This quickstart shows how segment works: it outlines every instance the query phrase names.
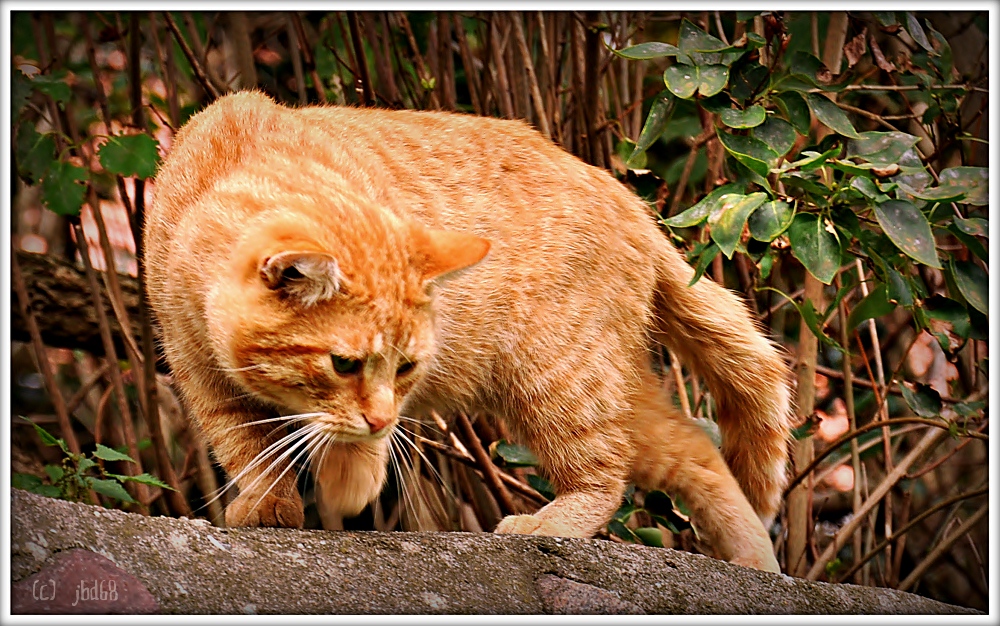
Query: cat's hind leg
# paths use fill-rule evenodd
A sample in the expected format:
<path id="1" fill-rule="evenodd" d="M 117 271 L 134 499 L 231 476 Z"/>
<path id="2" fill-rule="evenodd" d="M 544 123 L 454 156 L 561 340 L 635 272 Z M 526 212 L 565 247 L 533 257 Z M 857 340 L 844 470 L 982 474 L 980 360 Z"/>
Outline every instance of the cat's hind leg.
<path id="1" fill-rule="evenodd" d="M 766 571 L 780 572 L 769 537 L 760 519 L 741 490 L 719 451 L 702 428 L 692 420 L 680 414 L 665 397 L 658 380 L 652 373 L 647 373 L 635 403 L 634 446 L 636 453 L 632 476 L 633 483 L 647 490 L 658 489 L 679 496 L 690 510 L 693 522 L 701 534 L 722 558 L 731 562 Z"/>

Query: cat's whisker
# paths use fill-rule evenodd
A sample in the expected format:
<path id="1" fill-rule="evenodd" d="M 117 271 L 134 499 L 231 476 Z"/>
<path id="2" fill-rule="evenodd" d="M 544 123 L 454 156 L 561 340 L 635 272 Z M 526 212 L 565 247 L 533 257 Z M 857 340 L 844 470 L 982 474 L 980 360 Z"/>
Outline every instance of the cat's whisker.
<path id="1" fill-rule="evenodd" d="M 308 455 L 312 449 L 324 442 L 325 435 L 321 429 L 314 429 L 310 431 L 309 435 L 302 438 L 306 443 L 290 462 L 289 461 L 285 467 L 264 491 L 250 510 L 252 513 L 270 492 L 282 479 L 298 462 L 303 455 Z M 270 467 L 267 472 L 261 474 L 261 478 L 270 473 Z"/>
<path id="2" fill-rule="evenodd" d="M 427 465 L 449 497 L 457 500 L 457 496 L 452 492 L 451 488 L 447 485 L 437 469 L 427 456 L 414 442 L 402 435 L 400 435 L 401 440 L 407 443 L 418 453 Z M 414 437 L 429 441 L 433 441 L 401 427 L 400 428 L 404 431 Z"/>
<path id="3" fill-rule="evenodd" d="M 237 368 L 233 368 L 215 367 L 209 368 L 216 371 L 229 372 L 236 372 L 247 371 L 255 369 L 262 369 L 267 366 L 264 364 L 255 364 Z"/>
<path id="4" fill-rule="evenodd" d="M 410 505 L 416 519 L 418 530 L 425 530 L 421 524 L 420 512 L 423 509 L 428 511 L 432 510 L 427 495 L 424 490 L 420 472 L 416 465 L 415 459 L 411 458 L 404 448 L 400 446 L 400 454 L 407 466 L 407 473 L 409 476 L 409 486 L 414 490 L 410 495 L 411 501 Z M 394 431 L 393 434 L 398 440 L 404 441 L 412 446 L 414 444 L 398 431 Z M 426 463 L 427 461 L 426 457 L 414 446 L 415 450 Z M 412 505 L 414 504 L 421 505 L 422 509 L 417 507 Z M 431 465 L 431 470 L 436 472 L 436 469 Z"/>
<path id="5" fill-rule="evenodd" d="M 251 421 L 232 426 L 223 431 L 228 432 L 242 428 L 281 421 L 283 425 L 295 423 L 314 417 L 320 417 L 328 414 L 322 412 L 313 412 L 294 415 L 280 416 Z"/>
<path id="6" fill-rule="evenodd" d="M 318 423 L 292 432 L 274 442 L 252 460 L 246 467 L 219 489 L 219 493 L 208 502 L 214 502 L 227 490 L 237 484 L 239 480 L 265 463 L 268 459 L 294 440 L 308 437 L 311 433 L 321 427 Z M 282 459 L 286 458 L 295 449 L 299 442 L 294 442 L 272 462 L 270 466 L 247 487 L 246 491 L 252 490 Z"/>
<path id="7" fill-rule="evenodd" d="M 404 468 L 403 453 L 395 439 L 398 433 L 394 430 L 390 437 L 390 450 L 396 478 L 397 490 L 402 508 L 399 517 L 399 522 L 401 529 L 403 526 L 403 513 L 407 510 L 415 511 L 411 498 L 407 484 L 408 474 Z"/>

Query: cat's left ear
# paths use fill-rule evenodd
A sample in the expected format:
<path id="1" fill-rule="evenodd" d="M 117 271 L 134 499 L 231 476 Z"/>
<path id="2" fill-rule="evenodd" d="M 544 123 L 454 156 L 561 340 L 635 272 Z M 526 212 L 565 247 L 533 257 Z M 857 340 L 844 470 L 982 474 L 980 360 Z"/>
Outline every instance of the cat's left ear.
<path id="1" fill-rule="evenodd" d="M 312 306 L 318 302 L 330 299 L 339 291 L 343 278 L 336 260 L 333 256 L 326 253 L 306 251 L 285 251 L 262 259 L 259 269 L 259 277 L 269 289 L 282 292 L 288 296 L 297 300 L 306 306 Z"/>
<path id="2" fill-rule="evenodd" d="M 422 273 L 424 281 L 428 282 L 474 265 L 482 261 L 490 250 L 491 245 L 488 240 L 474 235 L 454 231 L 419 228 L 413 230 L 414 251 L 411 257 L 414 266 Z"/>

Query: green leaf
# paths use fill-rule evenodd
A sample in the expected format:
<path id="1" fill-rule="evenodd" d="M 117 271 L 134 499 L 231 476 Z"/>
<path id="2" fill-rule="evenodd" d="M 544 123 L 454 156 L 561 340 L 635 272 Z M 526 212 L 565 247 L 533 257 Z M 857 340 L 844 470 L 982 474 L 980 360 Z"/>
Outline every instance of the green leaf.
<path id="1" fill-rule="evenodd" d="M 766 121 L 751 131 L 751 136 L 759 140 L 769 147 L 772 151 L 779 155 L 784 155 L 793 147 L 796 137 L 796 132 L 790 123 L 776 116 L 772 115 L 767 117 Z"/>
<path id="2" fill-rule="evenodd" d="M 692 60 L 694 65 L 706 65 L 721 64 L 729 65 L 743 54 L 744 50 L 731 47 L 719 39 L 709 34 L 697 27 L 685 18 L 680 24 L 678 39 L 678 46 L 682 52 Z"/>
<path id="3" fill-rule="evenodd" d="M 887 297 L 890 302 L 894 302 L 900 305 L 908 307 L 914 304 L 913 295 L 908 283 L 900 273 L 891 267 L 886 267 L 887 285 Z"/>
<path id="4" fill-rule="evenodd" d="M 520 467 L 537 466 L 538 462 L 537 458 L 527 447 L 501 439 L 490 445 L 490 455 L 493 460 L 501 459 L 506 466 L 513 467 Z"/>
<path id="5" fill-rule="evenodd" d="M 752 212 L 764 203 L 767 198 L 767 194 L 760 192 L 749 195 L 735 194 L 729 194 L 720 198 L 719 207 L 708 217 L 708 222 L 711 227 L 711 237 L 718 245 L 727 258 L 731 258 L 737 244 L 742 234 L 744 225 Z"/>
<path id="6" fill-rule="evenodd" d="M 34 184 L 44 176 L 55 159 L 55 152 L 56 146 L 51 134 L 39 134 L 32 122 L 24 122 L 17 128 L 17 137 L 16 152 L 19 174 L 29 184 Z"/>
<path id="7" fill-rule="evenodd" d="M 85 481 L 89 487 L 99 494 L 125 502 L 131 503 L 136 502 L 116 479 L 100 479 L 86 476 Z"/>
<path id="8" fill-rule="evenodd" d="M 21 112 L 27 104 L 32 91 L 31 82 L 23 72 L 16 68 L 12 69 L 12 79 L 11 96 L 12 104 L 11 113 L 12 121 L 16 122 L 19 118 Z"/>
<path id="9" fill-rule="evenodd" d="M 795 51 L 791 56 L 788 65 L 790 75 L 804 79 L 809 83 L 814 86 L 822 87 L 827 85 L 832 81 L 832 76 L 831 72 L 820 59 L 804 51 Z"/>
<path id="10" fill-rule="evenodd" d="M 528 483 L 532 488 L 549 501 L 555 500 L 556 495 L 554 487 L 551 482 L 541 476 L 530 474 L 526 477 Z"/>
<path id="11" fill-rule="evenodd" d="M 968 195 L 964 201 L 965 203 L 977 206 L 986 206 L 989 202 L 989 187 L 988 168 L 980 167 L 952 167 L 944 170 L 939 174 L 940 187 L 955 185 L 968 191 Z"/>
<path id="12" fill-rule="evenodd" d="M 752 128 L 763 124 L 766 118 L 766 112 L 764 108 L 758 104 L 754 104 L 745 110 L 735 109 L 731 109 L 725 110 L 720 113 L 720 119 L 723 124 L 732 128 Z"/>
<path id="13" fill-rule="evenodd" d="M 987 251 L 978 238 L 970 235 L 963 231 L 954 223 L 946 225 L 947 230 L 950 232 L 976 256 L 988 264 L 989 256 Z"/>
<path id="14" fill-rule="evenodd" d="M 890 302 L 888 298 L 886 285 L 881 284 L 876 287 L 852 309 L 848 319 L 847 327 L 851 330 L 855 329 L 862 321 L 887 315 L 897 308 L 894 303 Z"/>
<path id="15" fill-rule="evenodd" d="M 841 257 L 839 240 L 833 232 L 833 226 L 811 213 L 799 213 L 794 218 L 788 230 L 792 253 L 814 277 L 824 284 L 830 284 L 839 270 Z"/>
<path id="16" fill-rule="evenodd" d="M 87 173 L 85 169 L 63 161 L 55 161 L 50 166 L 48 171 L 42 181 L 42 196 L 44 204 L 51 210 L 59 215 L 68 216 L 79 215 L 83 203 L 86 187 L 78 183 L 87 180 Z"/>
<path id="17" fill-rule="evenodd" d="M 793 91 L 788 91 L 777 95 L 776 103 L 783 111 L 794 128 L 801 134 L 808 135 L 811 124 L 811 118 L 809 108 L 804 98 L 800 93 Z"/>
<path id="18" fill-rule="evenodd" d="M 757 139 L 746 136 L 733 135 L 717 129 L 717 135 L 725 148 L 734 158 L 758 175 L 766 178 L 779 156 L 764 143 Z"/>
<path id="19" fill-rule="evenodd" d="M 936 54 L 936 53 L 919 22 L 912 12 L 906 12 L 906 29 L 915 42 L 930 53 Z"/>
<path id="20" fill-rule="evenodd" d="M 791 224 L 795 214 L 793 205 L 783 200 L 775 200 L 763 204 L 749 216 L 748 223 L 751 236 L 758 241 L 769 242 L 773 240 L 785 231 Z"/>
<path id="21" fill-rule="evenodd" d="M 929 385 L 922 383 L 913 383 L 914 388 L 911 390 L 908 384 L 900 382 L 899 387 L 906 404 L 918 415 L 922 417 L 934 417 L 940 415 L 942 408 L 942 401 L 939 393 Z"/>
<path id="22" fill-rule="evenodd" d="M 44 470 L 49 477 L 52 483 L 56 483 L 60 481 L 63 477 L 65 472 L 61 466 L 53 465 L 49 464 L 44 466 Z"/>
<path id="23" fill-rule="evenodd" d="M 21 473 L 14 472 L 11 477 L 11 487 L 24 490 L 34 493 L 38 487 L 44 485 L 40 477 L 31 474 Z"/>
<path id="24" fill-rule="evenodd" d="M 143 473 L 135 476 L 112 474 L 108 474 L 122 482 L 130 481 L 174 491 L 174 489 L 156 477 L 147 473 Z"/>
<path id="25" fill-rule="evenodd" d="M 56 103 L 62 105 L 69 101 L 72 97 L 72 91 L 66 80 L 68 73 L 64 70 L 58 73 L 50 75 L 38 75 L 33 78 L 31 82 L 33 88 L 38 91 L 46 94 L 52 98 Z"/>
<path id="26" fill-rule="evenodd" d="M 664 547 L 662 533 L 658 528 L 643 527 L 635 529 L 634 533 L 644 545 L 655 547 Z"/>
<path id="27" fill-rule="evenodd" d="M 847 142 L 847 158 L 857 157 L 880 166 L 885 166 L 898 163 L 905 153 L 920 141 L 918 137 L 898 131 L 888 132 L 869 131 L 858 134 L 857 138 Z"/>
<path id="28" fill-rule="evenodd" d="M 729 68 L 719 65 L 712 65 L 698 66 L 683 64 L 676 64 L 665 69 L 663 77 L 667 89 L 676 96 L 683 99 L 691 99 L 697 91 L 704 97 L 710 97 L 722 91 L 728 79 Z"/>
<path id="29" fill-rule="evenodd" d="M 989 278 L 986 272 L 978 265 L 969 261 L 956 261 L 952 260 L 949 264 L 951 273 L 955 283 L 960 293 L 971 306 L 985 315 L 988 315 Z"/>
<path id="30" fill-rule="evenodd" d="M 644 499 L 643 508 L 656 522 L 676 534 L 691 527 L 689 517 L 679 510 L 670 497 L 664 492 L 657 490 L 652 490 L 647 493 Z"/>
<path id="31" fill-rule="evenodd" d="M 701 96 L 707 98 L 715 95 L 721 92 L 726 85 L 729 77 L 729 68 L 722 65 L 706 65 L 702 66 L 698 66 L 699 80 L 698 90 Z"/>
<path id="32" fill-rule="evenodd" d="M 126 176 L 133 176 L 144 179 L 149 178 L 155 175 L 160 159 L 157 148 L 158 142 L 145 133 L 130 135 L 117 135 L 109 138 L 98 150 L 98 156 L 102 166 L 110 173 Z"/>
<path id="33" fill-rule="evenodd" d="M 694 274 L 687 287 L 693 286 L 699 280 L 713 260 L 719 254 L 720 250 L 717 244 L 713 242 L 702 251 L 702 252 L 696 265 Z"/>
<path id="34" fill-rule="evenodd" d="M 698 72 L 695 66 L 683 64 L 677 64 L 669 67 L 664 71 L 663 80 L 668 90 L 679 98 L 686 99 L 692 98 L 698 89 Z"/>
<path id="35" fill-rule="evenodd" d="M 79 461 L 77 471 L 81 474 L 91 468 L 97 465 L 95 461 L 87 457 L 82 457 Z"/>
<path id="36" fill-rule="evenodd" d="M 93 456 L 104 461 L 119 461 L 136 462 L 130 456 L 121 453 L 98 442 Z"/>
<path id="37" fill-rule="evenodd" d="M 60 438 L 58 439 L 52 435 L 46 430 L 34 422 L 23 416 L 20 416 L 22 419 L 31 424 L 44 445 L 48 446 L 57 445 L 64 453 L 69 454 L 69 450 L 64 440 Z"/>
<path id="38" fill-rule="evenodd" d="M 871 179 L 864 176 L 854 176 L 851 180 L 850 186 L 867 198 L 875 202 L 884 202 L 890 199 L 888 196 L 882 193 Z"/>
<path id="39" fill-rule="evenodd" d="M 622 539 L 629 542 L 635 543 L 639 542 L 638 537 L 627 527 L 621 522 L 617 520 L 611 520 L 608 524 L 608 528 L 609 532 Z"/>
<path id="40" fill-rule="evenodd" d="M 988 237 L 989 231 L 988 220 L 981 218 L 968 218 L 964 219 L 956 216 L 953 219 L 954 224 L 964 233 L 971 236 Z"/>
<path id="41" fill-rule="evenodd" d="M 645 42 L 619 50 L 608 47 L 614 54 L 620 57 L 632 60 L 652 59 L 671 56 L 675 56 L 682 51 L 678 48 L 670 44 L 658 42 Z"/>
<path id="42" fill-rule="evenodd" d="M 900 200 L 891 200 L 875 206 L 876 218 L 885 233 L 900 250 L 917 261 L 938 269 L 942 269 L 935 247 L 935 242 L 929 222 L 922 212 L 909 202 Z"/>
<path id="43" fill-rule="evenodd" d="M 834 146 L 834 147 L 822 153 L 818 153 L 814 151 L 804 151 L 800 153 L 803 158 L 788 164 L 788 168 L 798 168 L 803 171 L 809 171 L 817 169 L 826 164 L 829 160 L 840 152 L 840 146 Z"/>
<path id="44" fill-rule="evenodd" d="M 895 12 L 887 11 L 889 12 L 872 11 L 873 14 L 881 26 L 893 26 L 899 24 L 899 22 L 896 16 Z"/>
<path id="45" fill-rule="evenodd" d="M 921 190 L 914 189 L 902 182 L 898 182 L 898 186 L 900 190 L 913 197 L 922 200 L 941 203 L 947 202 L 960 201 L 964 199 L 969 191 L 966 188 L 955 185 L 943 185 L 936 187 L 927 187 Z"/>
<path id="46" fill-rule="evenodd" d="M 860 136 L 854 128 L 846 114 L 833 102 L 820 94 L 808 93 L 804 95 L 809 108 L 819 121 L 835 132 L 851 138 L 856 138 Z"/>
<path id="47" fill-rule="evenodd" d="M 627 160 L 626 165 L 631 168 L 635 166 L 638 155 L 642 154 L 659 138 L 671 117 L 675 107 L 676 99 L 670 94 L 662 91 L 659 96 L 655 99 L 641 131 L 634 150 Z"/>
<path id="48" fill-rule="evenodd" d="M 767 67 L 749 59 L 745 62 L 737 63 L 731 70 L 729 83 L 731 96 L 738 101 L 742 102 L 754 97 L 767 84 L 770 73 Z"/>
<path id="49" fill-rule="evenodd" d="M 661 220 L 662 224 L 672 227 L 679 228 L 691 227 L 701 223 L 715 210 L 721 197 L 727 194 L 734 193 L 741 189 L 738 185 L 730 183 L 715 189 L 694 205 L 681 213 L 666 219 Z"/>

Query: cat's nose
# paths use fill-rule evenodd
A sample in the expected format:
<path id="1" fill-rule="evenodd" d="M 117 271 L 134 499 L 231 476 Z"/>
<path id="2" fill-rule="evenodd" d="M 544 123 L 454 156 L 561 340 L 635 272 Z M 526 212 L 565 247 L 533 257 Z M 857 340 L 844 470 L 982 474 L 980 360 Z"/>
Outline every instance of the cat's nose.
<path id="1" fill-rule="evenodd" d="M 394 416 L 387 414 L 383 414 L 381 415 L 369 412 L 364 412 L 362 416 L 367 424 L 369 425 L 371 434 L 375 435 L 394 422 Z"/>

